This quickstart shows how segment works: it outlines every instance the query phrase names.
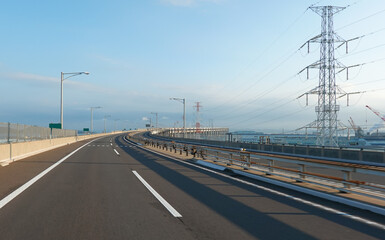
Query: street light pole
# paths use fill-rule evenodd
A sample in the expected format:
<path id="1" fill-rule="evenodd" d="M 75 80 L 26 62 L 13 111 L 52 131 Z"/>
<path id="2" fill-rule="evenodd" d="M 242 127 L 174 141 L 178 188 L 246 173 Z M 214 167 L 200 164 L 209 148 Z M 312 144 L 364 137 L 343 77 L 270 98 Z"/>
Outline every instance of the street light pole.
<path id="1" fill-rule="evenodd" d="M 156 112 L 151 112 L 151 114 L 155 114 L 156 118 L 156 123 L 155 127 L 158 128 L 158 113 Z"/>
<path id="2" fill-rule="evenodd" d="M 185 98 L 181 99 L 183 98 L 170 98 L 170 100 L 175 100 L 180 102 L 183 103 L 183 138 L 185 138 L 186 130 L 186 100 Z"/>
<path id="3" fill-rule="evenodd" d="M 116 132 L 116 122 L 121 119 L 114 119 L 114 132 Z"/>
<path id="4" fill-rule="evenodd" d="M 64 78 L 63 80 L 64 74 L 65 73 L 61 72 L 61 97 L 60 112 L 60 117 L 61 129 L 64 129 L 63 124 L 63 84 Z"/>
<path id="5" fill-rule="evenodd" d="M 65 80 L 71 77 L 78 75 L 84 74 L 88 75 L 90 73 L 86 72 L 81 72 L 67 73 L 61 72 L 61 93 L 60 110 L 60 117 L 61 129 L 64 129 L 63 114 L 63 84 L 64 80 Z M 68 77 L 64 78 L 64 75 L 69 75 Z"/>
<path id="6" fill-rule="evenodd" d="M 104 118 L 104 133 L 106 133 L 106 120 L 108 117 L 112 117 L 109 115 L 105 115 Z"/>
<path id="7" fill-rule="evenodd" d="M 90 107 L 91 111 L 91 122 L 90 120 L 91 127 L 90 125 L 91 129 L 91 135 L 93 132 L 93 109 L 99 109 L 102 107 L 98 106 L 96 107 Z"/>

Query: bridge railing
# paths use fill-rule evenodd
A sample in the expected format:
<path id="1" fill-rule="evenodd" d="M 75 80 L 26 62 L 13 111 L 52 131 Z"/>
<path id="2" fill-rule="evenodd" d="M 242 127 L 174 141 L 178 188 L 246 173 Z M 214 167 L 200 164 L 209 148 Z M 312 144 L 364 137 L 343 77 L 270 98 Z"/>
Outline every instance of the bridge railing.
<path id="1" fill-rule="evenodd" d="M 196 158 L 216 162 L 226 166 L 231 166 L 240 168 L 246 170 L 251 170 L 262 175 L 273 176 L 293 180 L 298 183 L 309 183 L 330 189 L 334 189 L 346 193 L 352 193 L 382 200 L 385 200 L 385 185 L 367 181 L 363 180 L 362 176 L 371 177 L 376 176 L 385 179 L 385 165 L 372 163 L 355 163 L 347 161 L 331 161 L 324 158 L 309 158 L 298 156 L 288 156 L 272 153 L 264 153 L 250 152 L 243 149 L 237 150 L 195 145 L 186 143 L 136 137 L 136 141 L 140 141 L 145 145 L 168 151 L 171 153 L 189 156 L 189 154 Z"/>
<path id="2" fill-rule="evenodd" d="M 154 132 L 151 137 L 162 139 L 170 139 L 183 141 L 187 141 L 192 144 L 201 145 L 210 145 L 223 146 L 231 148 L 246 148 L 252 150 L 259 151 L 272 152 L 286 154 L 306 155 L 310 157 L 321 157 L 342 159 L 360 161 L 366 161 L 378 163 L 385 163 L 385 149 L 370 148 L 344 147 L 327 147 L 323 146 L 288 144 L 266 143 L 238 142 L 233 142 L 217 140 L 210 140 L 209 138 L 201 139 L 194 139 L 187 136 L 186 138 L 165 136 Z"/>
<path id="3" fill-rule="evenodd" d="M 42 127 L 28 125 L 13 123 L 6 123 L 0 122 L 0 143 L 20 142 L 40 140 L 65 137 L 73 137 L 77 135 L 77 130 L 57 129 L 53 129 Z"/>

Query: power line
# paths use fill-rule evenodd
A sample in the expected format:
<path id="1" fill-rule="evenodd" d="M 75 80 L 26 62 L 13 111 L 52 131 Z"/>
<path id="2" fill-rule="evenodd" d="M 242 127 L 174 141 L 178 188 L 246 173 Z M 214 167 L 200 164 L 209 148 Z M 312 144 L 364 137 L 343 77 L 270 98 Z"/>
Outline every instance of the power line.
<path id="1" fill-rule="evenodd" d="M 280 64 L 269 71 L 259 79 L 255 82 L 248 88 L 244 90 L 240 93 L 234 96 L 228 100 L 224 103 L 214 108 L 214 110 L 219 108 L 223 106 L 237 98 L 249 90 L 274 71 L 280 67 Z M 255 99 L 246 103 L 236 106 L 236 112 L 251 104 L 267 94 L 275 90 L 275 88 L 273 88 L 260 93 Z M 264 112 L 255 116 L 230 124 L 230 126 L 238 125 L 245 122 L 252 120 L 262 115 L 275 110 L 276 109 L 286 105 L 292 102 L 292 101 L 281 105 Z M 381 11 L 366 17 L 358 20 L 352 23 L 342 27 L 338 29 L 341 29 L 347 27 L 359 22 L 376 15 L 381 13 L 385 11 L 385 9 Z M 385 30 L 384 28 L 372 32 L 350 40 L 360 39 L 365 37 Z M 357 52 L 349 55 L 357 54 L 377 48 L 384 46 L 385 44 L 382 44 L 377 46 Z M 229 116 L 225 119 L 229 119 L 237 117 L 238 118 L 241 116 L 246 115 L 244 114 L 235 116 L 235 115 L 224 114 L 224 116 Z M 384 60 L 385 58 L 381 58 L 373 61 L 360 64 L 361 66 L 367 64 L 373 63 Z M 285 115 L 278 117 L 281 118 L 286 116 L 290 116 L 299 112 L 303 111 L 303 109 L 293 113 Z M 268 120 L 258 123 L 259 124 L 275 120 L 273 118 L 272 120 Z M 347 7 L 351 6 L 355 4 L 360 1 L 357 1 Z M 292 54 L 294 55 L 298 50 Z M 293 56 L 289 56 L 289 60 L 290 58 Z M 278 84 L 278 87 L 282 85 Z M 272 45 L 275 43 L 273 41 Z M 378 89 L 374 91 L 379 91 Z M 280 101 L 275 101 L 278 102 Z M 208 109 L 211 110 L 213 109 Z M 245 113 L 248 114 L 250 113 Z"/>
<path id="2" fill-rule="evenodd" d="M 278 108 L 280 108 L 296 100 L 297 99 L 294 99 L 289 102 L 288 102 L 270 110 L 271 111 L 266 112 L 262 114 L 260 114 L 251 118 L 246 119 L 241 121 L 237 121 L 227 125 L 230 126 L 235 126 L 240 124 L 246 122 L 253 120 L 261 116 Z M 280 115 L 279 117 L 268 119 L 260 122 L 254 123 L 253 124 L 253 125 L 257 125 L 265 123 L 274 121 L 279 119 L 283 120 L 282 119 L 293 115 L 306 110 L 307 109 L 300 109 L 300 110 L 284 115 Z"/>
<path id="3" fill-rule="evenodd" d="M 240 96 L 247 92 L 251 89 L 262 80 L 265 78 L 277 69 L 282 64 L 288 60 L 288 59 L 287 59 L 274 68 L 266 74 L 260 78 L 243 91 L 227 100 L 223 103 L 213 108 L 207 109 L 204 111 L 210 111 L 210 112 L 214 111 L 218 111 L 221 107 L 227 107 L 227 104 L 238 98 Z M 308 9 L 322 1 L 318 1 L 317 3 L 313 4 L 302 13 L 277 39 L 273 41 L 271 45 L 267 48 L 265 50 L 269 49 L 274 43 L 292 27 L 302 16 L 306 13 Z M 368 36 L 384 30 L 385 30 L 385 28 L 378 30 L 361 36 L 353 39 L 347 40 L 349 41 L 354 40 Z M 361 1 L 357 1 L 352 4 L 348 5 L 346 8 L 352 6 L 356 4 Z M 250 104 L 255 101 L 253 101 L 248 103 L 241 105 L 241 108 Z M 291 55 L 289 56 L 289 60 L 296 52 L 302 48 L 300 48 Z M 241 110 L 237 106 L 236 111 Z M 256 100 L 257 100 L 261 97 L 257 97 Z M 347 41 L 344 42 L 347 44 Z"/>
<path id="4" fill-rule="evenodd" d="M 229 114 L 223 114 L 218 117 L 218 118 L 222 118 L 230 115 L 230 117 L 224 118 L 226 119 L 230 119 L 235 117 L 231 117 L 231 116 L 235 116 L 234 113 L 234 112 L 238 112 L 243 109 L 247 106 L 257 101 L 261 98 L 274 91 L 280 87 L 281 86 L 283 86 L 283 83 L 287 82 L 296 76 L 297 75 L 291 76 L 293 77 L 288 78 L 274 86 L 270 89 L 262 93 L 256 98 L 255 98 L 251 101 L 241 105 L 236 106 L 236 109 L 234 110 Z M 242 114 L 240 116 L 248 114 L 250 112 Z"/>
<path id="5" fill-rule="evenodd" d="M 380 78 L 382 79 L 373 80 L 365 82 L 352 85 L 353 86 L 349 86 L 347 87 L 352 87 L 360 85 L 364 85 L 370 83 L 382 81 L 385 81 L 385 78 Z"/>
<path id="6" fill-rule="evenodd" d="M 260 116 L 264 115 L 277 109 L 281 109 L 285 106 L 296 100 L 297 99 L 293 99 L 288 102 L 287 102 L 288 97 L 290 100 L 292 96 L 297 96 L 299 92 L 303 92 L 306 88 L 298 91 L 282 98 L 274 102 L 269 104 L 270 109 L 266 111 L 261 112 L 261 111 L 265 109 L 260 109 L 256 111 L 260 111 L 259 112 L 258 114 L 248 118 L 245 120 L 238 121 L 235 123 L 242 123 L 246 121 L 252 120 L 259 117 Z M 250 110 L 249 112 L 242 114 L 229 114 L 229 117 L 225 118 L 220 118 L 221 120 L 225 120 L 237 118 L 241 118 L 246 115 L 250 116 L 250 113 L 255 113 L 255 110 Z M 281 101 L 286 101 L 285 103 L 280 105 L 273 108 L 270 108 L 273 106 L 278 103 L 283 102 Z M 230 124 L 234 125 L 234 123 L 232 123 Z"/>
<path id="7" fill-rule="evenodd" d="M 206 111 L 212 111 L 221 107 L 229 103 L 235 99 L 242 95 L 248 91 L 253 87 L 259 83 L 261 81 L 267 77 L 280 67 L 285 63 L 291 59 L 299 50 L 296 50 L 296 51 L 290 54 L 289 56 L 279 63 L 272 69 L 247 88 L 240 93 L 234 96 L 225 102 L 218 106 L 212 109 L 206 109 Z M 247 105 L 251 103 L 256 101 L 259 97 L 258 97 L 251 102 L 246 104 Z M 292 78 L 294 77 L 290 77 L 290 79 Z"/>
<path id="8" fill-rule="evenodd" d="M 308 8 L 300 14 L 282 33 L 278 35 L 278 37 L 273 40 L 270 45 L 263 50 L 260 55 L 247 65 L 233 80 L 233 82 L 247 69 L 260 58 L 265 56 L 266 52 L 292 28 L 305 14 L 308 10 Z M 238 97 L 248 91 L 253 87 L 266 76 L 263 76 L 263 77 L 246 88 L 241 93 L 221 104 L 213 108 L 206 109 L 205 111 L 214 111 L 219 108 L 224 106 Z M 223 87 L 219 90 L 217 91 L 220 91 L 226 88 L 226 87 L 230 85 L 230 84 Z M 322 0 L 315 3 L 316 4 L 322 1 Z"/>
<path id="9" fill-rule="evenodd" d="M 377 12 L 365 17 L 351 23 L 336 29 L 336 31 L 338 31 L 342 29 L 346 28 L 357 23 L 365 20 L 372 17 L 382 13 L 385 12 L 385 9 L 381 10 Z"/>
<path id="10" fill-rule="evenodd" d="M 340 59 L 343 58 L 354 55 L 359 54 L 363 52 L 369 51 L 371 50 L 385 46 L 385 44 L 382 44 L 366 49 L 356 52 L 350 54 L 345 56 L 340 57 Z"/>

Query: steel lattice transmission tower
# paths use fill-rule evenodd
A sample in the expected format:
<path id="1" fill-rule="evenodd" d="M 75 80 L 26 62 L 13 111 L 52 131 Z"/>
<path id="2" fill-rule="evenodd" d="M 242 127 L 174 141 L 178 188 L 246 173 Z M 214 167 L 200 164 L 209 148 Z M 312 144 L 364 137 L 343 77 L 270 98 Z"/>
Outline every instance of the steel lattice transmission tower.
<path id="1" fill-rule="evenodd" d="M 348 69 L 345 66 L 337 61 L 334 54 L 335 49 L 334 44 L 338 42 L 346 43 L 346 41 L 338 36 L 334 31 L 333 22 L 333 18 L 335 14 L 345 9 L 345 7 L 327 6 L 313 6 L 309 8 L 322 17 L 321 27 L 321 34 L 314 37 L 304 44 L 301 48 L 307 43 L 309 48 L 309 43 L 315 42 L 320 43 L 320 60 L 310 65 L 300 72 L 305 70 L 309 71 L 309 68 L 319 68 L 319 83 L 317 87 L 302 95 L 314 94 L 318 94 L 318 104 L 315 109 L 318 119 L 303 128 L 317 128 L 317 145 L 326 146 L 338 146 L 338 138 L 337 134 L 338 122 L 337 117 L 340 107 L 337 103 L 337 94 L 347 94 L 339 89 L 336 84 L 336 68 Z"/>
<path id="2" fill-rule="evenodd" d="M 200 127 L 201 127 L 200 122 L 200 109 L 204 106 L 200 105 L 200 102 L 196 102 L 196 105 L 194 107 L 196 110 L 196 126 L 195 124 L 196 129 L 196 133 L 200 133 L 201 132 Z"/>

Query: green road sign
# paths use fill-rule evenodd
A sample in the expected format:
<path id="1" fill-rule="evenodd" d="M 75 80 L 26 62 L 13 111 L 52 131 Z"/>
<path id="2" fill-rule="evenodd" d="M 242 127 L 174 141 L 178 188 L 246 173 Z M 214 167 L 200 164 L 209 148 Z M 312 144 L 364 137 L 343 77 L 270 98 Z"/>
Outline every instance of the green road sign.
<path id="1" fill-rule="evenodd" d="M 54 129 L 52 128 L 61 129 L 61 123 L 49 123 L 49 128 Z"/>
<path id="2" fill-rule="evenodd" d="M 89 128 L 83 128 L 84 133 L 85 132 L 89 132 Z"/>

